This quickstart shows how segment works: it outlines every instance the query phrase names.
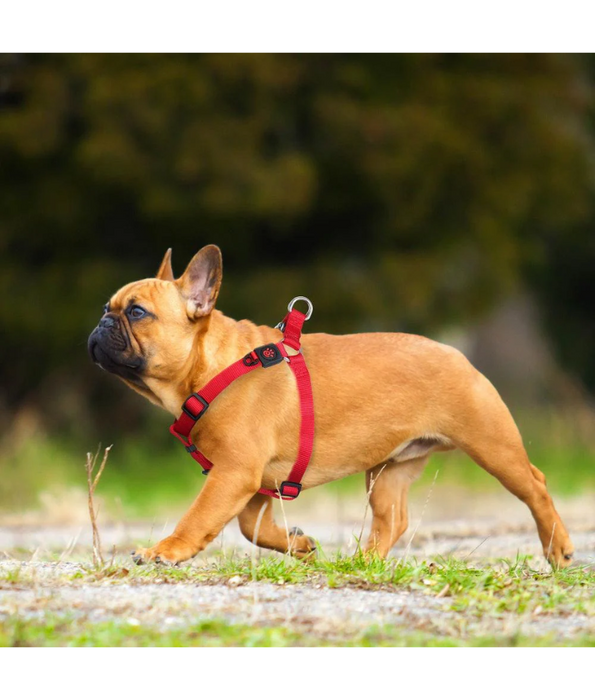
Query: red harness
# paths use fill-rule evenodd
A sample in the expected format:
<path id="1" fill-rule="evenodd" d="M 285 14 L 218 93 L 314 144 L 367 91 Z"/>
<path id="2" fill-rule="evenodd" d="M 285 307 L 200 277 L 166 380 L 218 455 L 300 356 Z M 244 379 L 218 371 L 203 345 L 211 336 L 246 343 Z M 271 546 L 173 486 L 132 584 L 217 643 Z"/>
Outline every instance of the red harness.
<path id="1" fill-rule="evenodd" d="M 268 368 L 283 362 L 287 362 L 295 377 L 298 389 L 301 418 L 298 455 L 287 480 L 282 482 L 277 491 L 261 488 L 259 493 L 285 500 L 293 500 L 298 496 L 302 488 L 301 481 L 310 461 L 313 447 L 314 431 L 314 416 L 312 391 L 310 377 L 305 360 L 300 348 L 300 339 L 303 323 L 310 318 L 312 311 L 312 303 L 304 297 L 297 297 L 290 302 L 288 308 L 289 312 L 278 326 L 284 333 L 283 340 L 276 344 L 269 344 L 258 347 L 219 373 L 198 392 L 191 394 L 182 405 L 182 414 L 170 427 L 170 433 L 180 440 L 190 454 L 203 467 L 203 474 L 208 474 L 213 466 L 212 462 L 200 452 L 192 441 L 190 434 L 197 422 L 202 417 L 212 401 L 234 381 L 244 375 L 259 368 Z M 294 303 L 300 299 L 307 301 L 310 310 L 305 314 L 293 308 Z M 294 355 L 288 355 L 285 345 L 298 352 Z"/>

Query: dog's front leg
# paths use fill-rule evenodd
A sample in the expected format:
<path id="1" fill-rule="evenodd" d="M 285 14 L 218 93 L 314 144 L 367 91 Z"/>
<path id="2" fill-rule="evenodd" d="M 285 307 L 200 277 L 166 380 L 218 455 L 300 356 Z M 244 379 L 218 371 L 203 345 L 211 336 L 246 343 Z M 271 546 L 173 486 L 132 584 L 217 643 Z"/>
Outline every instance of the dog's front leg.
<path id="1" fill-rule="evenodd" d="M 245 465 L 228 468 L 223 464 L 218 464 L 210 473 L 203 488 L 191 507 L 178 524 L 174 533 L 151 548 L 140 548 L 133 552 L 133 559 L 138 564 L 154 561 L 158 563 L 176 564 L 192 558 L 206 547 L 219 533 L 226 524 L 241 512 L 260 487 L 262 469 Z"/>

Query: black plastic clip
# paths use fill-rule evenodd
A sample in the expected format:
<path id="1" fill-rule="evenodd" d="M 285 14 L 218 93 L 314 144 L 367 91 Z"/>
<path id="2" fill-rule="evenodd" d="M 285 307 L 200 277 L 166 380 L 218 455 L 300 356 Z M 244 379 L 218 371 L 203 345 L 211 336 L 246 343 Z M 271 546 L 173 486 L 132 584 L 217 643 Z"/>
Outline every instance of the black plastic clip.
<path id="1" fill-rule="evenodd" d="M 302 490 L 302 484 L 295 482 L 285 481 L 281 483 L 279 489 L 280 495 L 286 498 L 297 498 Z M 285 490 L 289 490 L 288 492 Z"/>
<path id="2" fill-rule="evenodd" d="M 278 347 L 274 344 L 268 344 L 254 349 L 254 351 L 261 363 L 263 368 L 269 367 L 277 364 L 283 361 L 283 356 Z"/>
<path id="3" fill-rule="evenodd" d="M 187 414 L 192 420 L 196 421 L 202 416 L 209 406 L 209 404 L 203 397 L 196 393 L 194 393 L 189 397 L 188 397 L 184 403 L 182 408 L 183 412 Z M 193 410 L 197 406 L 193 405 L 193 409 L 191 409 L 187 406 L 190 402 L 195 403 L 197 400 L 201 406 L 197 413 Z"/>

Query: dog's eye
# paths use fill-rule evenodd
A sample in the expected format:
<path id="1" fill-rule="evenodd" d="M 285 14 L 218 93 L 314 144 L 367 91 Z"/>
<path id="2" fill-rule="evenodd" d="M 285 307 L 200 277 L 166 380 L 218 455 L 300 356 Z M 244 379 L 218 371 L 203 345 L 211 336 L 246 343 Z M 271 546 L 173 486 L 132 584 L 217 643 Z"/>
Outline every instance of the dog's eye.
<path id="1" fill-rule="evenodd" d="M 137 319 L 141 318 L 147 314 L 146 310 L 140 306 L 136 305 L 134 305 L 129 309 L 128 313 L 131 318 L 136 319 Z"/>

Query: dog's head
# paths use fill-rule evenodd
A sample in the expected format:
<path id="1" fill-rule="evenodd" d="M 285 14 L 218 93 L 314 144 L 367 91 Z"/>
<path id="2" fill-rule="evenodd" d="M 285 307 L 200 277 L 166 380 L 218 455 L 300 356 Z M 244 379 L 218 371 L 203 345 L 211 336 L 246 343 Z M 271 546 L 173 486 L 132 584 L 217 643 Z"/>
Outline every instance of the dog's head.
<path id="1" fill-rule="evenodd" d="M 155 278 L 142 280 L 128 284 L 114 294 L 104 308 L 104 314 L 88 339 L 88 348 L 92 359 L 104 369 L 118 376 L 137 389 L 147 388 L 146 382 L 151 379 L 170 382 L 178 378 L 188 360 L 198 331 L 208 327 L 208 319 L 214 307 L 220 287 L 222 275 L 221 252 L 217 246 L 209 245 L 200 250 L 191 261 L 180 279 L 174 279 L 171 263 L 171 249 L 167 251 Z"/>

